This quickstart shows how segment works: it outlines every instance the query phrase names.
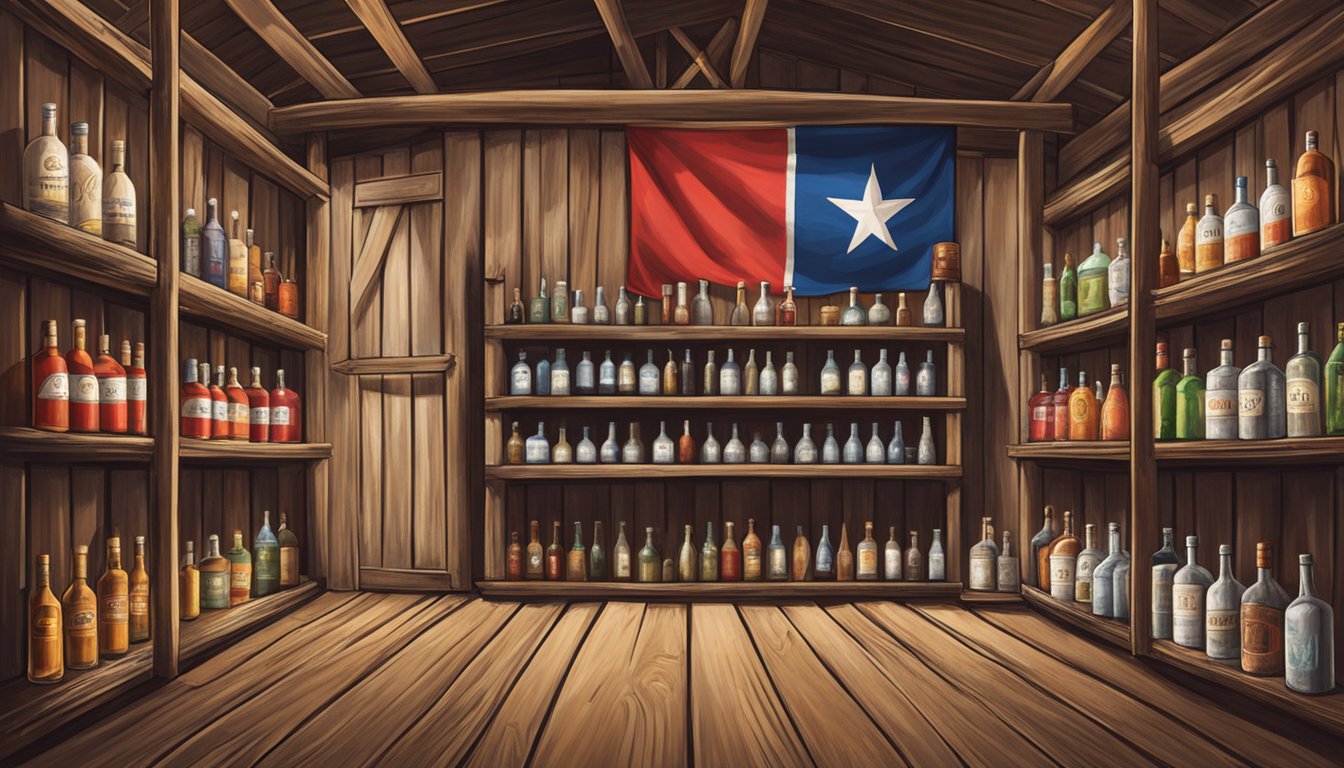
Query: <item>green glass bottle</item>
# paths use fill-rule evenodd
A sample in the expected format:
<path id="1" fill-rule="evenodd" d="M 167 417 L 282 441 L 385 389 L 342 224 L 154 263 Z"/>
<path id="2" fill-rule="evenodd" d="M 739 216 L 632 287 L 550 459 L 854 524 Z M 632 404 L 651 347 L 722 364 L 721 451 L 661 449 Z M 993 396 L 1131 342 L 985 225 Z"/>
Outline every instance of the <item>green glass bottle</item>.
<path id="1" fill-rule="evenodd" d="M 1078 316 L 1084 316 L 1099 312 L 1110 307 L 1108 288 L 1109 257 L 1101 249 L 1101 243 L 1095 243 L 1093 253 L 1078 266 Z"/>
<path id="2" fill-rule="evenodd" d="M 642 583 L 660 582 L 664 565 L 658 551 L 654 546 L 653 538 L 654 528 L 646 527 L 646 542 L 643 548 L 638 552 L 638 581 Z"/>
<path id="3" fill-rule="evenodd" d="M 1077 274 L 1074 268 L 1071 254 L 1066 253 L 1064 257 L 1064 269 L 1058 280 L 1059 306 L 1058 318 L 1060 322 L 1075 319 L 1078 315 L 1078 305 Z"/>
<path id="4" fill-rule="evenodd" d="M 1181 377 L 1169 365 L 1169 348 L 1167 343 L 1159 342 L 1156 346 L 1156 368 L 1158 372 L 1153 384 L 1153 402 L 1154 436 L 1156 440 L 1176 440 L 1176 386 Z"/>
<path id="5" fill-rule="evenodd" d="M 256 537 L 254 547 L 255 554 L 253 571 L 254 577 L 253 591 L 255 596 L 259 597 L 273 593 L 277 590 L 280 575 L 279 550 L 279 542 L 269 525 L 269 510 L 264 510 L 263 524 Z"/>
<path id="6" fill-rule="evenodd" d="M 1175 386 L 1176 440 L 1201 440 L 1205 438 L 1205 384 L 1203 379 L 1197 375 L 1196 349 L 1187 347 L 1183 352 L 1183 367 L 1184 375 Z"/>
<path id="7" fill-rule="evenodd" d="M 1337 343 L 1324 367 L 1325 413 L 1327 434 L 1332 435 L 1344 435 L 1344 323 L 1339 323 L 1337 329 Z"/>
<path id="8" fill-rule="evenodd" d="M 582 524 L 579 520 L 574 525 L 574 537 L 573 544 L 566 557 L 566 568 L 565 579 L 572 581 L 584 581 L 587 577 L 586 549 L 582 542 Z"/>
<path id="9" fill-rule="evenodd" d="M 589 551 L 589 580 L 598 581 L 605 579 L 605 553 L 602 544 L 602 521 L 594 521 L 593 543 Z"/>

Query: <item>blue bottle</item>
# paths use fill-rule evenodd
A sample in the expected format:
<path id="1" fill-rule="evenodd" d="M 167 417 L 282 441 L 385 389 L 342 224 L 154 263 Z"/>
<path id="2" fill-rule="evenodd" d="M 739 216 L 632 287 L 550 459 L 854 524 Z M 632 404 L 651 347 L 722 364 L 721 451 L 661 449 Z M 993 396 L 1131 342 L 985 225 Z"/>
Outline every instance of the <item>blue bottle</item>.
<path id="1" fill-rule="evenodd" d="M 226 288 L 227 272 L 227 245 L 225 232 L 219 223 L 217 215 L 218 204 L 216 199 L 212 198 L 208 200 L 208 221 L 201 233 L 204 277 L 207 282 L 222 289 Z"/>

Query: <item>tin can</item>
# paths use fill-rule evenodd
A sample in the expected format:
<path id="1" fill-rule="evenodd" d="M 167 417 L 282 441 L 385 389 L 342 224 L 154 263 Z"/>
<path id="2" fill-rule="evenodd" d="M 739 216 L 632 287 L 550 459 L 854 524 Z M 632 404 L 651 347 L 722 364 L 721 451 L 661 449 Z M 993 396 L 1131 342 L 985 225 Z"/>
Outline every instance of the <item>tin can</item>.
<path id="1" fill-rule="evenodd" d="M 825 326 L 839 326 L 841 311 L 839 306 L 833 305 L 826 305 L 821 307 L 819 311 L 820 317 L 820 325 Z"/>

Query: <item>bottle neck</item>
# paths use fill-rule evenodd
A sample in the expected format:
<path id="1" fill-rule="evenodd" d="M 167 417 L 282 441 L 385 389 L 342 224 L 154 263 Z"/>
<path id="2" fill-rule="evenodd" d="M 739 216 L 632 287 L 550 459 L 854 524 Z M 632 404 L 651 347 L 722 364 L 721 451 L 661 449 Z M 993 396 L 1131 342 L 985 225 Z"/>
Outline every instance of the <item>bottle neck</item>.
<path id="1" fill-rule="evenodd" d="M 1258 352 L 1258 361 L 1270 362 L 1272 359 L 1272 348 L 1267 346 L 1260 346 Z"/>
<path id="2" fill-rule="evenodd" d="M 1314 584 L 1314 570 L 1312 564 L 1300 564 L 1300 588 L 1299 597 L 1315 597 L 1316 595 Z"/>
<path id="3" fill-rule="evenodd" d="M 1197 561 L 1196 556 L 1196 552 L 1197 548 L 1195 546 L 1191 546 L 1187 545 L 1187 562 L 1193 566 Z"/>
<path id="4" fill-rule="evenodd" d="M 56 137 L 56 115 L 54 111 L 48 113 L 44 110 L 42 122 L 42 132 L 44 136 Z"/>
<path id="5" fill-rule="evenodd" d="M 1219 569 L 1220 573 L 1220 579 L 1225 578 L 1231 578 L 1232 564 L 1232 557 L 1231 553 L 1225 554 L 1220 553 L 1220 565 Z"/>
<path id="6" fill-rule="evenodd" d="M 1309 351 L 1309 332 L 1304 330 L 1298 332 L 1298 354 L 1307 354 Z"/>

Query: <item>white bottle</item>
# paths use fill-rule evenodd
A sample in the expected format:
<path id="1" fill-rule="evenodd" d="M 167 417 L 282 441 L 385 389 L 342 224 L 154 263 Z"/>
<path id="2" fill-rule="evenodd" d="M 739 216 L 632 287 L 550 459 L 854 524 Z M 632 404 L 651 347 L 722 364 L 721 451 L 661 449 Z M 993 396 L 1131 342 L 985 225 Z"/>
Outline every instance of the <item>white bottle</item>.
<path id="1" fill-rule="evenodd" d="M 794 361 L 794 354 L 791 350 L 786 353 L 786 361 L 781 371 L 780 381 L 782 394 L 787 395 L 798 394 L 798 371 Z"/>
<path id="2" fill-rule="evenodd" d="M 1116 256 L 1108 266 L 1108 292 L 1109 304 L 1112 308 L 1128 304 L 1129 297 L 1131 262 L 1128 252 L 1125 237 L 1117 238 Z"/>
<path id="3" fill-rule="evenodd" d="M 525 396 L 532 394 L 532 368 L 526 363 L 526 351 L 519 351 L 518 361 L 513 367 L 511 371 L 509 394 L 513 396 Z"/>
<path id="4" fill-rule="evenodd" d="M 657 464 L 672 464 L 675 460 L 675 444 L 668 436 L 666 432 L 666 425 L 665 421 L 660 421 L 660 431 L 658 436 L 654 441 L 652 447 L 652 463 Z"/>
<path id="5" fill-rule="evenodd" d="M 866 396 L 868 392 L 868 371 L 861 358 L 860 350 L 855 350 L 853 363 L 848 367 L 846 394 L 852 396 Z"/>

